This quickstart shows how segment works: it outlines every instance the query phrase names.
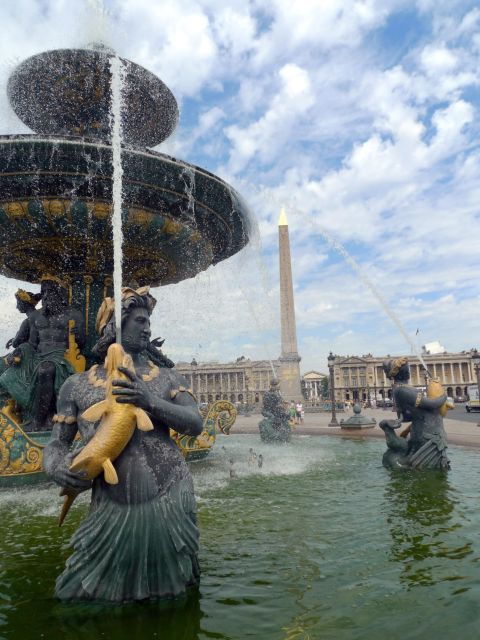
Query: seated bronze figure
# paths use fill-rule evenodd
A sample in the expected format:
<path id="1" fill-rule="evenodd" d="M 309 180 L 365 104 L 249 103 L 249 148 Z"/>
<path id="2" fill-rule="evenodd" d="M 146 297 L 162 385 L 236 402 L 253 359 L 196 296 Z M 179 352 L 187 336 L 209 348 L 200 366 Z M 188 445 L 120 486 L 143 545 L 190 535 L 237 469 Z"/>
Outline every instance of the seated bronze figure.
<path id="1" fill-rule="evenodd" d="M 435 393 L 430 393 L 427 387 L 427 396 L 409 384 L 410 374 L 407 357 L 385 361 L 383 365 L 387 377 L 394 381 L 393 393 L 397 410 L 398 420 L 382 420 L 379 425 L 384 430 L 388 448 L 383 457 L 383 465 L 388 468 L 417 469 L 432 469 L 447 470 L 451 466 L 446 452 L 447 446 L 445 431 L 443 424 L 443 415 L 447 397 L 440 389 L 440 396 L 436 391 L 439 387 L 438 383 L 432 381 L 431 386 L 435 388 Z M 395 432 L 402 424 L 410 422 L 410 426 L 399 437 Z M 427 397 L 434 395 L 438 397 Z"/>

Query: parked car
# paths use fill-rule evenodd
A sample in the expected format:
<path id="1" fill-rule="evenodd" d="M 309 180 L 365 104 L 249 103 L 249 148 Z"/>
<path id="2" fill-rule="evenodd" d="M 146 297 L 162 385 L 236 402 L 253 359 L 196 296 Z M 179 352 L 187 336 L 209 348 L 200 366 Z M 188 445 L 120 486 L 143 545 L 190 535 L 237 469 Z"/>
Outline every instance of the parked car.
<path id="1" fill-rule="evenodd" d="M 377 406 L 381 408 L 384 407 L 393 407 L 393 402 L 391 399 L 387 398 L 383 400 L 379 400 L 377 403 Z"/>

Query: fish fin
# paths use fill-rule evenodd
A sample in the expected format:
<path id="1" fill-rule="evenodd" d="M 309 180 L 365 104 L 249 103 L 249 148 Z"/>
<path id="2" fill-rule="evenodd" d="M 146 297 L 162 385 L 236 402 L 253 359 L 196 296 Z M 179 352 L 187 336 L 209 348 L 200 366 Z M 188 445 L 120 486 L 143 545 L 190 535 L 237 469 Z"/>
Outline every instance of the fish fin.
<path id="1" fill-rule="evenodd" d="M 154 429 L 154 427 L 147 413 L 143 409 L 137 408 L 135 411 L 136 420 L 138 429 L 142 431 L 150 431 Z"/>
<path id="2" fill-rule="evenodd" d="M 104 472 L 105 481 L 109 484 L 118 484 L 118 476 L 110 458 L 107 458 L 102 465 Z"/>
<path id="3" fill-rule="evenodd" d="M 104 400 L 93 405 L 84 411 L 81 417 L 86 420 L 90 422 L 95 422 L 101 419 L 106 410 L 107 406 L 107 402 L 108 401 Z"/>
<path id="4" fill-rule="evenodd" d="M 60 496 L 65 496 L 64 501 L 61 512 L 59 517 L 58 526 L 61 527 L 70 508 L 76 498 L 79 494 L 79 492 L 65 488 L 64 487 L 60 493 Z"/>
<path id="5" fill-rule="evenodd" d="M 78 472 L 84 471 L 84 468 L 88 463 L 91 459 L 91 455 L 89 457 L 78 460 L 75 458 L 69 468 L 69 471 Z"/>

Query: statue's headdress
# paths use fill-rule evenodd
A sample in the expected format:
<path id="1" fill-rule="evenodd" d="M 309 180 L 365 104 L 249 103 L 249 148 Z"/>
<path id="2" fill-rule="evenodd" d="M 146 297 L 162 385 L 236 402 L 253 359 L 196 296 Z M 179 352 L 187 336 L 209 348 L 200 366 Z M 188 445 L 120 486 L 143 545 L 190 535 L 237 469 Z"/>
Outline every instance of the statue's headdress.
<path id="1" fill-rule="evenodd" d="M 115 307 L 114 298 L 106 297 L 102 303 L 97 314 L 96 323 L 96 329 L 98 334 L 101 335 L 104 329 L 111 320 L 114 314 Z M 156 304 L 156 299 L 149 294 L 149 286 L 145 286 L 135 290 L 129 287 L 122 287 L 122 307 L 129 298 L 136 298 L 140 297 L 146 299 L 147 303 L 147 309 L 150 316 Z"/>
<path id="2" fill-rule="evenodd" d="M 35 307 L 41 298 L 41 293 L 36 293 L 28 292 L 22 289 L 18 289 L 15 294 L 17 300 L 30 304 Z"/>
<path id="3" fill-rule="evenodd" d="M 403 356 L 398 358 L 384 362 L 383 367 L 388 378 L 392 379 L 396 377 L 402 366 L 408 364 L 408 358 L 405 356 Z"/>

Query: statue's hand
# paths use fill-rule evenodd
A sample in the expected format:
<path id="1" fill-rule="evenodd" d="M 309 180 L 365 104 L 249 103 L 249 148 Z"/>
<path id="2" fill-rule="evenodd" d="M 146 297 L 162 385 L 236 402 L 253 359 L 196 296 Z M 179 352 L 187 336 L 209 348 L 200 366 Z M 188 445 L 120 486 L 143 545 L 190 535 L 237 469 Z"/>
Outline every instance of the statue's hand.
<path id="1" fill-rule="evenodd" d="M 62 467 L 57 468 L 51 476 L 55 482 L 61 486 L 78 491 L 84 491 L 90 489 L 93 482 L 84 475 L 70 471 L 67 467 L 62 466 Z"/>
<path id="2" fill-rule="evenodd" d="M 15 365 L 20 363 L 21 361 L 21 352 L 17 349 L 11 353 L 6 356 L 7 363 L 10 365 Z"/>
<path id="3" fill-rule="evenodd" d="M 389 428 L 393 429 L 397 429 L 401 427 L 403 422 L 399 419 L 385 419 L 380 421 L 379 426 L 382 429 Z"/>
<path id="4" fill-rule="evenodd" d="M 12 346 L 13 342 L 13 338 L 12 338 L 8 340 L 5 346 L 6 349 L 10 349 Z"/>
<path id="5" fill-rule="evenodd" d="M 153 398 L 142 378 L 127 368 L 119 366 L 119 370 L 126 375 L 128 379 L 117 379 L 113 380 L 113 388 L 112 393 L 117 396 L 117 403 L 128 403 L 143 409 L 148 412 L 152 411 L 154 403 Z"/>

